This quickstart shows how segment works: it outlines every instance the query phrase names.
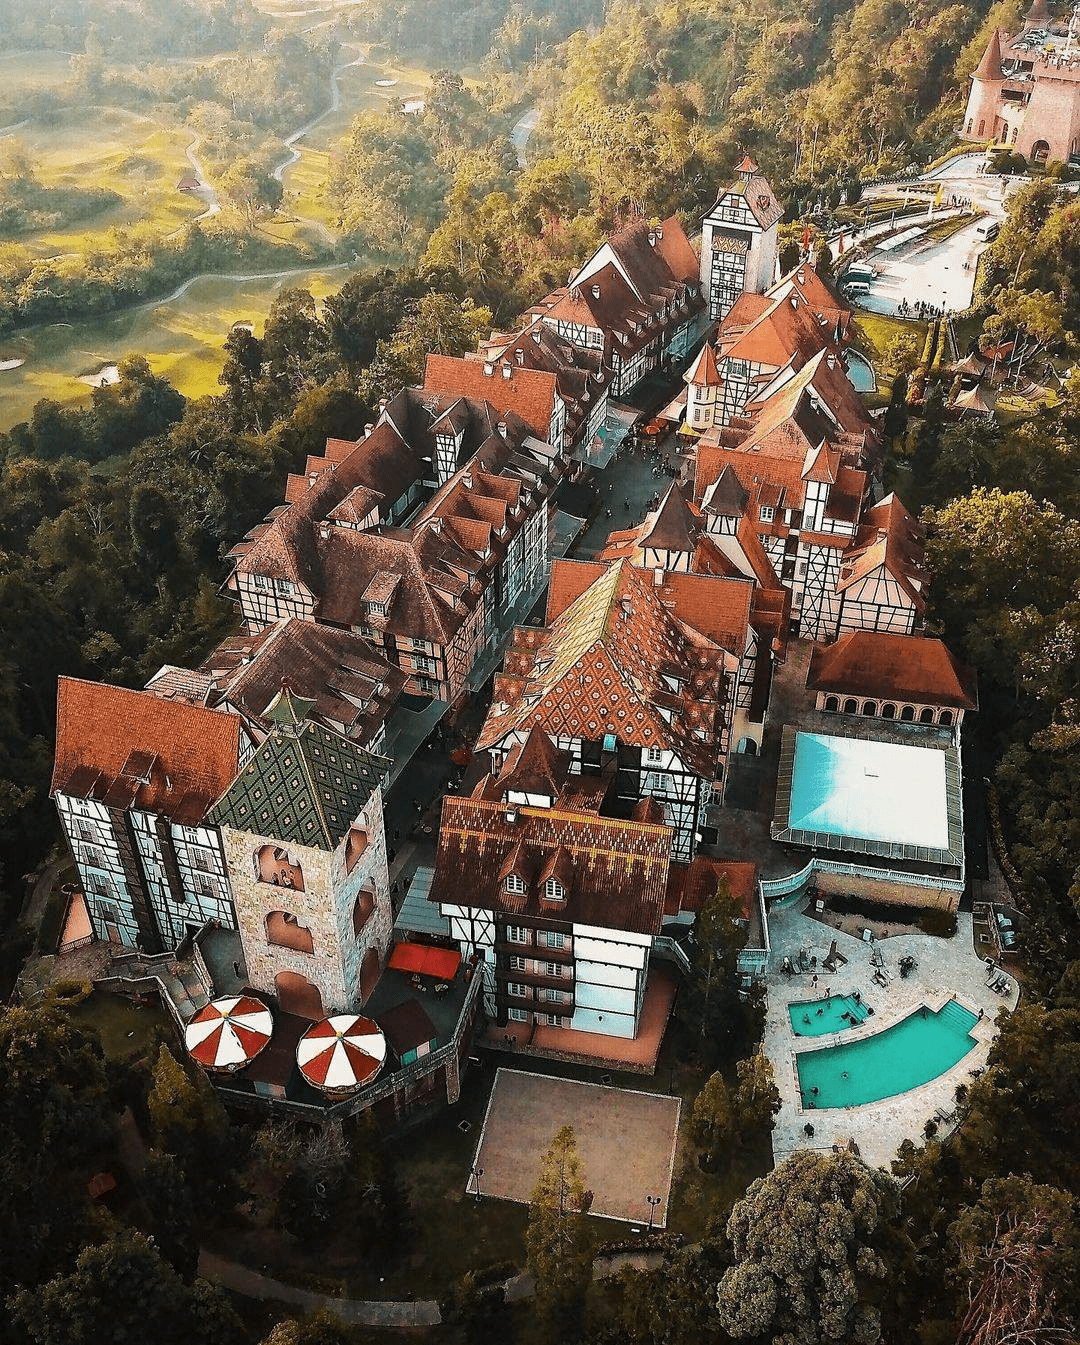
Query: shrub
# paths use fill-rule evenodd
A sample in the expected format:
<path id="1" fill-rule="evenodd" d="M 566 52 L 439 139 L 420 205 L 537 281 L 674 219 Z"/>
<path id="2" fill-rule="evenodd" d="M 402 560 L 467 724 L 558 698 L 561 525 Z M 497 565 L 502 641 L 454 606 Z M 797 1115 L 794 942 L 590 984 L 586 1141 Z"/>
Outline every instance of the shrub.
<path id="1" fill-rule="evenodd" d="M 67 1006 L 73 1006 L 85 1002 L 91 995 L 93 987 L 90 981 L 85 979 L 65 978 L 54 982 L 50 989 L 50 996 L 56 1004 Z"/>

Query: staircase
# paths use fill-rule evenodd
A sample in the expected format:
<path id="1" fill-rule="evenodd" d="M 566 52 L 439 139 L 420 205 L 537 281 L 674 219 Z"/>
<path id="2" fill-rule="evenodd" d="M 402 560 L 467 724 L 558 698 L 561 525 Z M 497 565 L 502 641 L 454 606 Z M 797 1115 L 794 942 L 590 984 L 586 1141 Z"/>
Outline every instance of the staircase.
<path id="1" fill-rule="evenodd" d="M 963 1037 L 969 1036 L 971 1029 L 978 1020 L 977 1016 L 953 999 L 945 1004 L 939 1012 L 938 1016 L 941 1023 L 958 1036 Z"/>

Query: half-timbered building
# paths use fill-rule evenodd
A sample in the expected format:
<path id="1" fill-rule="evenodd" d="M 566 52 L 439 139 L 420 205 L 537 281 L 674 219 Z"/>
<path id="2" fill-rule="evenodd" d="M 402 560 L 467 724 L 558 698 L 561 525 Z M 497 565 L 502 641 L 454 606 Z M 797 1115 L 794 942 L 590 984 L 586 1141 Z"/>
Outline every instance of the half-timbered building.
<path id="1" fill-rule="evenodd" d="M 478 749 L 491 751 L 495 770 L 533 727 L 541 727 L 572 760 L 575 774 L 612 775 L 618 797 L 631 804 L 646 798 L 656 798 L 673 830 L 676 858 L 691 858 L 711 804 L 722 797 L 739 662 L 716 636 L 723 614 L 702 608 L 701 626 L 713 621 L 713 634 L 685 622 L 669 609 L 654 578 L 623 560 L 608 566 L 563 561 L 553 567 L 546 628 L 516 628 L 493 694 L 493 703 L 478 740 Z M 749 585 L 732 585 L 742 601 L 736 641 L 744 640 L 750 600 Z M 696 577 L 672 575 L 689 584 Z"/>
<path id="2" fill-rule="evenodd" d="M 612 395 L 622 398 L 651 371 L 686 358 L 700 334 L 705 313 L 696 254 L 677 219 L 671 218 L 653 226 L 641 220 L 624 228 L 603 243 L 565 286 L 549 295 L 526 313 L 526 322 L 543 320 L 574 345 L 600 352 L 610 374 Z"/>
<path id="3" fill-rule="evenodd" d="M 783 210 L 769 184 L 750 157 L 746 155 L 736 169 L 736 181 L 719 192 L 716 202 L 703 218 L 700 260 L 700 283 L 707 300 L 708 319 L 711 323 L 723 319 L 742 294 L 761 294 L 773 283 L 776 265 L 778 229 Z"/>
<path id="4" fill-rule="evenodd" d="M 77 871 L 96 938 L 149 953 L 171 950 L 210 921 L 235 928 L 228 875 L 219 834 L 206 815 L 255 747 L 240 717 L 109 685 L 62 677 L 58 683 L 56 752 L 51 791 Z"/>

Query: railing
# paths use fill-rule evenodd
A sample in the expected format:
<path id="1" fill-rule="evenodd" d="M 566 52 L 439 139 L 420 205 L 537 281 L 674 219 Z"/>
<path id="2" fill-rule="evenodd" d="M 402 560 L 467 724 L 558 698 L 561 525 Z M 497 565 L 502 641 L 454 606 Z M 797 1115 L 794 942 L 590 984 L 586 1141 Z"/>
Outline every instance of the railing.
<path id="1" fill-rule="evenodd" d="M 137 977 L 108 976 L 95 979 L 93 986 L 111 992 L 125 994 L 147 990 L 157 993 L 161 1001 L 173 1019 L 178 1030 L 183 1034 L 186 1028 L 186 1023 L 177 1004 L 162 980 L 153 974 Z"/>
<path id="2" fill-rule="evenodd" d="M 670 957 L 687 976 L 691 973 L 691 963 L 685 950 L 677 940 L 668 935 L 657 935 L 653 941 L 653 949 L 655 953 Z"/>
<path id="3" fill-rule="evenodd" d="M 791 894 L 801 887 L 808 883 L 816 869 L 816 861 L 812 859 L 803 869 L 788 876 L 772 880 L 764 879 L 759 880 L 762 895 L 766 900 Z"/>
<path id="4" fill-rule="evenodd" d="M 341 1119 L 361 1112 L 434 1073 L 459 1052 L 462 1023 L 469 1019 L 481 985 L 481 976 L 474 976 L 463 1001 L 455 1032 L 449 1043 L 410 1065 L 404 1066 L 350 1097 L 324 1106 L 256 1093 L 230 1087 L 227 1079 L 214 1079 L 219 1092 L 246 1105 L 256 1104 L 267 1109 L 309 1115 L 321 1119 Z"/>

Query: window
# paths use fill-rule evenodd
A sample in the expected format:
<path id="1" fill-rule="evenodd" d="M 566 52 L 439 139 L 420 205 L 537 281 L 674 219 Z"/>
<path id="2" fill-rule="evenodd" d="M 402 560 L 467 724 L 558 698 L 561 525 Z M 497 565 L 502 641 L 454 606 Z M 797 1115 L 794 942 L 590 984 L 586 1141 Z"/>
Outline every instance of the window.
<path id="1" fill-rule="evenodd" d="M 858 714 L 858 704 L 856 700 L 850 698 L 844 701 L 844 714 Z"/>
<path id="2" fill-rule="evenodd" d="M 524 957 L 516 955 L 512 955 L 509 959 L 509 966 L 511 971 L 516 972 L 525 972 L 527 967 L 527 963 Z"/>
<path id="3" fill-rule="evenodd" d="M 759 515 L 761 522 L 769 523 L 773 522 L 775 511 L 773 506 L 760 506 Z"/>
<path id="4" fill-rule="evenodd" d="M 646 760 L 651 763 L 656 763 L 663 760 L 663 749 L 659 747 L 648 747 L 646 750 Z"/>
<path id="5" fill-rule="evenodd" d="M 942 710 L 939 717 L 939 724 L 947 726 L 951 726 L 954 721 L 953 711 L 949 710 Z"/>
<path id="6" fill-rule="evenodd" d="M 562 970 L 560 964 L 553 962 L 547 962 L 545 965 L 545 970 L 547 975 L 556 978 L 560 976 Z"/>
<path id="7" fill-rule="evenodd" d="M 547 1024 L 556 1027 L 561 1025 L 561 1018 L 555 1014 L 547 1014 L 545 1016 Z"/>
<path id="8" fill-rule="evenodd" d="M 881 717 L 885 719 L 894 719 L 896 716 L 896 706 L 891 703 L 886 703 L 882 705 L 881 713 Z"/>
<path id="9" fill-rule="evenodd" d="M 514 997 L 521 998 L 528 998 L 528 988 L 524 983 L 509 982 L 507 985 L 507 994 Z"/>
<path id="10" fill-rule="evenodd" d="M 375 910 L 375 898 L 373 892 L 366 890 L 361 890 L 358 894 L 352 911 L 352 921 L 354 937 L 359 937 Z"/>
<path id="11" fill-rule="evenodd" d="M 551 900 L 561 900 L 565 894 L 565 889 L 562 883 L 556 878 L 548 878 L 545 884 L 545 896 Z"/>
<path id="12" fill-rule="evenodd" d="M 528 1013 L 525 1009 L 513 1007 L 508 1010 L 508 1017 L 510 1021 L 519 1022 L 523 1023 L 528 1021 Z"/>
<path id="13" fill-rule="evenodd" d="M 604 752 L 613 753 L 617 750 L 617 741 L 615 733 L 605 733 L 603 738 L 602 749 Z"/>
<path id="14" fill-rule="evenodd" d="M 562 991 L 552 988 L 547 988 L 543 990 L 542 997 L 545 1001 L 556 1003 L 561 1003 L 563 999 Z"/>
<path id="15" fill-rule="evenodd" d="M 299 953 L 313 954 L 313 940 L 310 930 L 299 924 L 295 914 L 278 910 L 269 912 L 265 919 L 265 928 L 266 940 L 269 945 L 283 947 Z"/>
<path id="16" fill-rule="evenodd" d="M 876 702 L 870 701 L 866 701 L 863 705 L 862 714 L 865 716 L 872 717 L 876 716 L 877 710 Z"/>
<path id="17" fill-rule="evenodd" d="M 547 931 L 544 936 L 544 941 L 547 947 L 554 949 L 560 949 L 564 947 L 566 942 L 566 936 L 560 933 L 552 931 Z"/>
<path id="18" fill-rule="evenodd" d="M 826 697 L 824 707 L 825 712 L 838 712 L 839 708 L 839 702 L 836 696 L 832 695 Z"/>
<path id="19" fill-rule="evenodd" d="M 919 718 L 919 722 L 923 724 L 933 724 L 934 714 L 933 708 L 926 707 L 921 710 Z"/>
<path id="20" fill-rule="evenodd" d="M 526 928 L 514 926 L 507 926 L 507 941 L 515 943 L 524 944 L 528 942 L 528 932 Z"/>
<path id="21" fill-rule="evenodd" d="M 526 891 L 526 885 L 523 879 L 518 874 L 512 873 L 507 875 L 505 882 L 506 892 L 514 894 L 524 894 Z"/>
<path id="22" fill-rule="evenodd" d="M 901 708 L 900 719 L 905 722 L 914 722 L 916 715 L 915 707 L 911 705 L 905 705 Z"/>

